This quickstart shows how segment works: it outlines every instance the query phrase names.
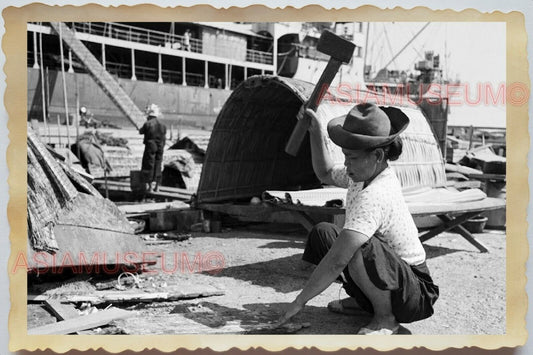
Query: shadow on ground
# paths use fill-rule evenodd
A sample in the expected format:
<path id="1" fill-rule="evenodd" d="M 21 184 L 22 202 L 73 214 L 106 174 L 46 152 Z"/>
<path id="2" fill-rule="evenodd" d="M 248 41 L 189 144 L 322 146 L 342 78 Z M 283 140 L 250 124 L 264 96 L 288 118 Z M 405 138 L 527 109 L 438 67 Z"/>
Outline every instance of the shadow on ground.
<path id="1" fill-rule="evenodd" d="M 426 252 L 426 258 L 429 259 L 438 257 L 443 256 L 449 254 L 460 252 L 465 252 L 465 250 L 448 248 L 447 247 L 435 246 L 424 244 L 423 245 L 423 246 Z"/>
<path id="2" fill-rule="evenodd" d="M 240 330 L 235 330 L 236 333 L 249 334 L 288 334 L 292 333 L 307 334 L 317 334 L 317 329 L 313 330 L 313 324 L 318 325 L 323 329 L 326 324 L 327 334 L 356 334 L 359 329 L 370 321 L 370 317 L 366 316 L 352 317 L 331 313 L 324 307 L 306 306 L 304 310 L 290 321 L 292 327 L 264 330 L 264 327 L 275 322 L 280 318 L 287 303 L 272 303 L 268 304 L 258 303 L 242 305 L 244 309 L 231 308 L 210 302 L 203 302 L 192 305 L 185 304 L 176 306 L 170 313 L 180 315 L 210 328 L 215 332 L 228 333 L 229 327 L 234 328 L 237 323 Z M 411 334 L 407 328 L 400 327 L 400 334 Z M 304 323 L 309 323 L 307 327 L 302 327 Z"/>
<path id="3" fill-rule="evenodd" d="M 298 254 L 262 262 L 248 264 L 224 268 L 221 272 L 212 275 L 216 277 L 229 277 L 249 282 L 255 285 L 266 287 L 270 287 L 281 293 L 289 293 L 303 288 L 311 272 L 301 269 L 301 255 Z"/>
<path id="4" fill-rule="evenodd" d="M 258 247 L 261 249 L 278 249 L 293 248 L 297 248 L 304 249 L 305 247 L 305 241 L 295 240 L 285 240 L 283 241 L 279 241 L 271 242 L 262 246 Z"/>

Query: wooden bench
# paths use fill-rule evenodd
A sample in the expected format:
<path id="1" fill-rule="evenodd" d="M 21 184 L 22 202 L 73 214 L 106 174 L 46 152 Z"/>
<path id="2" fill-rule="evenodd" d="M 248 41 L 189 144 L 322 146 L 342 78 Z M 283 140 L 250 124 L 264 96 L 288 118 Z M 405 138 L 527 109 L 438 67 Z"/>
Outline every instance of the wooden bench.
<path id="1" fill-rule="evenodd" d="M 465 202 L 443 203 L 408 203 L 409 210 L 413 217 L 429 216 L 434 215 L 441 219 L 442 223 L 426 232 L 420 236 L 420 240 L 424 242 L 444 232 L 452 230 L 460 235 L 473 245 L 481 252 L 488 252 L 488 249 L 479 241 L 465 228 L 462 225 L 465 221 L 486 211 L 501 209 L 506 207 L 506 201 L 498 198 L 486 198 L 481 200 Z M 244 205 L 230 204 L 201 204 L 199 207 L 208 211 L 240 216 L 253 215 L 263 215 L 275 213 L 282 211 L 290 212 L 293 217 L 294 222 L 301 224 L 306 230 L 310 231 L 317 222 L 310 215 L 328 215 L 332 216 L 335 222 L 335 217 L 344 215 L 346 209 L 335 207 L 312 206 L 293 204 L 279 204 L 266 202 L 258 205 L 242 204 Z"/>

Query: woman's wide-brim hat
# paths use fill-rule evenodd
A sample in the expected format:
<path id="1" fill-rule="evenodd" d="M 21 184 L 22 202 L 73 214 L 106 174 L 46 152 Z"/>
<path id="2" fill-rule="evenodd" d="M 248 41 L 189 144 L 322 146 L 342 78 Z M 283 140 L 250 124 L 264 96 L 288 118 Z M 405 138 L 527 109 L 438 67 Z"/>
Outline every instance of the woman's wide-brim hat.
<path id="1" fill-rule="evenodd" d="M 380 107 L 372 103 L 357 104 L 346 116 L 337 117 L 331 120 L 328 124 L 327 128 L 329 136 L 334 143 L 343 148 L 353 150 L 362 150 L 383 147 L 391 143 L 405 130 L 409 123 L 409 119 L 400 109 L 392 107 Z"/>

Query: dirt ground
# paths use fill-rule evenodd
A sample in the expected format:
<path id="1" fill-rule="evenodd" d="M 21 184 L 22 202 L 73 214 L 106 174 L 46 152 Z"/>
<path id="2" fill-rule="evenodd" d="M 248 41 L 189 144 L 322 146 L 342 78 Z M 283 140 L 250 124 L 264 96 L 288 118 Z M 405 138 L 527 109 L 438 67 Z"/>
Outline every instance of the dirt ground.
<path id="1" fill-rule="evenodd" d="M 138 311 L 138 316 L 114 322 L 122 334 L 174 334 L 247 333 L 259 324 L 274 321 L 281 313 L 284 305 L 292 301 L 305 284 L 311 270 L 302 269 L 300 260 L 305 244 L 306 233 L 295 226 L 266 224 L 227 229 L 219 233 L 196 233 L 187 241 L 147 246 L 147 250 L 164 256 L 165 268 L 161 266 L 162 257 L 158 257 L 158 263 L 150 267 L 152 274 L 144 273 L 141 277 L 161 286 L 176 285 L 186 291 L 188 287 L 214 287 L 225 291 L 224 295 L 193 299 L 184 301 L 144 303 L 129 305 L 128 309 Z M 488 247 L 489 253 L 481 253 L 459 235 L 452 233 L 444 233 L 424 243 L 427 254 L 427 262 L 435 282 L 439 285 L 441 295 L 435 306 L 435 314 L 429 319 L 409 324 L 403 324 L 402 333 L 435 335 L 450 334 L 504 334 L 506 321 L 505 244 L 506 236 L 504 231 L 486 231 L 475 236 Z M 338 283 L 334 283 L 321 294 L 309 302 L 303 311 L 292 320 L 295 324 L 309 323 L 308 327 L 299 330 L 297 334 L 353 334 L 370 319 L 336 314 L 327 311 L 326 305 L 329 301 L 346 296 Z M 210 265 L 223 266 L 217 273 L 201 271 Z M 32 312 L 28 312 L 28 325 L 32 322 Z M 99 329 L 87 333 L 92 334 L 103 331 Z M 194 265 L 194 257 L 202 261 Z M 185 257 L 189 261 L 184 266 L 182 262 Z"/>

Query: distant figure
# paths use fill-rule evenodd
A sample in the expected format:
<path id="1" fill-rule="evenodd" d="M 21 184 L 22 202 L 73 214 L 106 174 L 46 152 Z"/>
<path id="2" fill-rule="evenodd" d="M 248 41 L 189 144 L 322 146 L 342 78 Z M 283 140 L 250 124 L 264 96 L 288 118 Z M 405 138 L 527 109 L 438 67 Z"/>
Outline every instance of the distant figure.
<path id="1" fill-rule="evenodd" d="M 189 29 L 187 29 L 184 34 L 183 36 L 184 40 L 184 44 L 185 50 L 190 51 L 191 49 L 190 41 L 191 33 Z"/>
<path id="2" fill-rule="evenodd" d="M 216 88 L 221 89 L 222 87 L 222 79 L 220 78 L 218 78 L 216 82 Z"/>
<path id="3" fill-rule="evenodd" d="M 153 103 L 146 108 L 147 120 L 138 132 L 144 135 L 144 140 L 145 148 L 142 160 L 142 165 L 141 172 L 147 191 L 158 191 L 161 180 L 161 169 L 163 156 L 163 152 L 166 138 L 166 126 L 157 119 L 160 115 L 160 110 L 158 106 Z"/>
<path id="4" fill-rule="evenodd" d="M 80 126 L 84 126 L 84 127 L 88 128 L 92 127 L 97 128 L 100 126 L 100 122 L 94 119 L 93 114 L 89 112 L 87 108 L 85 106 L 81 106 L 79 111 L 80 115 L 80 123 L 79 121 Z"/>
<path id="5" fill-rule="evenodd" d="M 93 174 L 97 173 L 99 169 L 103 169 L 106 173 L 112 171 L 112 168 L 109 162 L 106 158 L 103 150 L 101 146 L 96 132 L 91 130 L 85 132 L 78 137 L 75 144 L 71 145 L 71 150 L 79 159 L 82 166 L 89 174 Z"/>

